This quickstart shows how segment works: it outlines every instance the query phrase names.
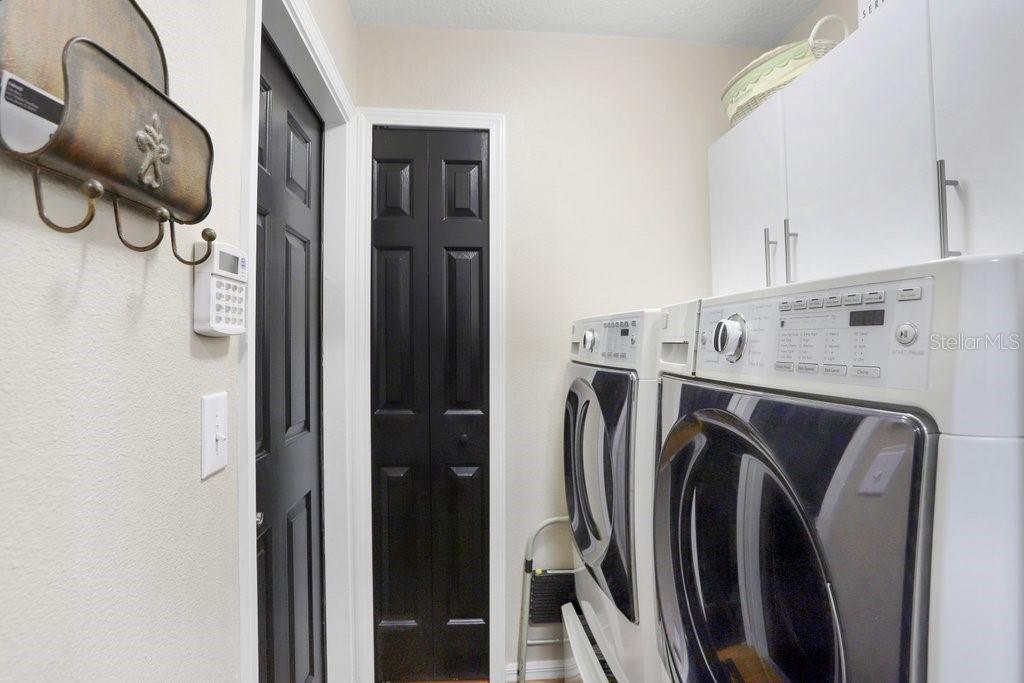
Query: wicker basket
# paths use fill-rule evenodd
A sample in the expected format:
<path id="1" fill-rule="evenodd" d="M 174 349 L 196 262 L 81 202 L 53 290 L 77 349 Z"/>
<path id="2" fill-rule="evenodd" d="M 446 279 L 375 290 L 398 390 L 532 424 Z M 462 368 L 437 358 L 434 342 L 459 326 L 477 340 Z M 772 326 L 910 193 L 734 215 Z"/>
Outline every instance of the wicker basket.
<path id="1" fill-rule="evenodd" d="M 782 46 L 764 54 L 752 62 L 730 81 L 722 96 L 723 105 L 733 127 L 755 110 L 769 97 L 793 81 L 842 41 L 818 38 L 819 31 L 830 22 L 838 22 L 844 29 L 843 40 L 849 35 L 849 29 L 845 21 L 838 15 L 828 15 L 819 20 L 812 30 L 809 39 Z"/>

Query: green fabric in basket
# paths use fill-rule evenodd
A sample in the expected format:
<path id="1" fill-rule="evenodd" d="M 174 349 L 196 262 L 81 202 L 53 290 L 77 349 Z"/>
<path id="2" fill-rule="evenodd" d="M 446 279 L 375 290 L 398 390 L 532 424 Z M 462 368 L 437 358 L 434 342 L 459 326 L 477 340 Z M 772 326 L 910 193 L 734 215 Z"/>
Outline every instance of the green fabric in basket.
<path id="1" fill-rule="evenodd" d="M 797 60 L 804 60 L 813 57 L 810 41 L 802 40 L 777 49 L 771 53 L 767 53 L 753 62 L 747 68 L 728 88 L 722 97 L 723 103 L 727 105 L 738 101 L 763 78 L 777 69 L 785 68 L 790 62 Z"/>

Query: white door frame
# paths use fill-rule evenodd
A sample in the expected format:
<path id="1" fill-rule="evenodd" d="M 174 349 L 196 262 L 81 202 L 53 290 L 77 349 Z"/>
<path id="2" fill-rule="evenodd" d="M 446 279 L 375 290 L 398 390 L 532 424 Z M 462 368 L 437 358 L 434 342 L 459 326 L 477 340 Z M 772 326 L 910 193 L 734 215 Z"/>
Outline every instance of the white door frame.
<path id="1" fill-rule="evenodd" d="M 358 215 L 348 271 L 352 278 L 345 305 L 349 313 L 350 353 L 350 458 L 352 462 L 353 545 L 354 572 L 356 674 L 352 681 L 374 681 L 374 655 L 372 536 L 372 496 L 370 360 L 371 299 L 372 133 L 374 125 L 410 127 L 486 130 L 489 134 L 490 191 L 489 294 L 489 425 L 489 679 L 493 683 L 506 680 L 505 638 L 506 628 L 506 492 L 505 488 L 506 444 L 506 345 L 505 196 L 506 160 L 504 115 L 397 109 L 361 108 L 359 143 L 356 174 L 361 186 L 357 194 Z"/>
<path id="2" fill-rule="evenodd" d="M 248 54 L 245 77 L 251 92 L 241 123 L 246 142 L 240 164 L 243 172 L 241 194 L 243 222 L 239 246 L 250 256 L 250 272 L 256 271 L 257 176 L 261 46 L 264 27 L 324 123 L 324 146 L 322 240 L 322 302 L 344 302 L 350 277 L 346 260 L 358 216 L 353 192 L 358 189 L 354 151 L 358 145 L 358 111 L 306 0 L 250 0 L 247 17 Z M 324 635 L 327 664 L 337 681 L 356 680 L 351 595 L 351 506 L 348 497 L 350 483 L 347 432 L 345 377 L 349 363 L 345 336 L 347 310 L 329 303 L 322 308 L 322 373 L 324 600 L 327 621 Z M 248 288 L 249 330 L 240 340 L 237 468 L 240 642 L 240 680 L 258 681 L 257 586 L 255 504 L 255 363 L 254 343 L 256 287 Z"/>

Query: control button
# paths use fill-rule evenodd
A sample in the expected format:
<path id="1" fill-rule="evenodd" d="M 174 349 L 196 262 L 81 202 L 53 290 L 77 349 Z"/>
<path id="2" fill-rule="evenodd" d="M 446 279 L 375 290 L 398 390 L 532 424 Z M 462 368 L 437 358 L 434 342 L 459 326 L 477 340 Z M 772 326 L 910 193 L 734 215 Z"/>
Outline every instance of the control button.
<path id="1" fill-rule="evenodd" d="M 918 329 L 912 323 L 906 322 L 897 327 L 896 332 L 896 339 L 901 345 L 908 346 L 914 344 L 918 337 Z"/>
<path id="2" fill-rule="evenodd" d="M 216 285 L 217 289 L 221 289 L 224 287 L 224 283 L 220 281 L 217 281 Z"/>
<path id="3" fill-rule="evenodd" d="M 792 304 L 789 302 L 779 302 L 779 312 L 787 312 L 792 310 Z"/>
<path id="4" fill-rule="evenodd" d="M 776 371 L 783 372 L 794 372 L 794 364 L 791 362 L 785 362 L 777 361 L 775 364 Z"/>
<path id="5" fill-rule="evenodd" d="M 839 365 L 825 364 L 827 365 L 822 365 L 821 372 L 823 376 L 843 377 L 847 376 L 848 368 L 844 365 Z"/>
<path id="6" fill-rule="evenodd" d="M 905 287 L 900 289 L 897 293 L 897 299 L 900 301 L 907 301 L 920 300 L 922 297 L 922 289 L 918 285 L 913 287 Z"/>
<path id="7" fill-rule="evenodd" d="M 216 299 L 219 300 L 223 300 L 224 296 L 223 294 L 218 292 L 216 295 Z"/>
<path id="8" fill-rule="evenodd" d="M 825 298 L 825 307 L 836 307 L 841 306 L 842 302 L 841 296 L 837 295 L 830 295 Z"/>
<path id="9" fill-rule="evenodd" d="M 862 294 L 858 293 L 853 293 L 844 295 L 843 301 L 846 306 L 858 305 L 862 304 L 863 300 Z"/>
<path id="10" fill-rule="evenodd" d="M 853 366 L 852 371 L 852 376 L 856 378 L 864 378 L 877 379 L 881 377 L 881 370 L 879 367 L 865 366 Z"/>
<path id="11" fill-rule="evenodd" d="M 223 322 L 223 317 L 219 315 L 216 318 L 216 322 L 220 323 Z"/>
<path id="12" fill-rule="evenodd" d="M 824 306 L 824 301 L 822 297 L 813 297 L 808 300 L 807 304 L 809 309 L 820 309 Z"/>
<path id="13" fill-rule="evenodd" d="M 632 346 L 636 346 L 637 342 L 637 341 L 636 337 L 630 337 L 630 342 Z"/>
<path id="14" fill-rule="evenodd" d="M 814 363 L 799 363 L 797 367 L 797 372 L 801 374 L 818 374 L 819 368 L 818 364 Z"/>
<path id="15" fill-rule="evenodd" d="M 867 292 L 864 296 L 864 304 L 871 304 L 884 303 L 887 294 L 883 291 L 873 291 Z"/>
<path id="16" fill-rule="evenodd" d="M 802 299 L 798 299 L 793 301 L 793 310 L 806 310 L 808 306 L 806 300 Z"/>

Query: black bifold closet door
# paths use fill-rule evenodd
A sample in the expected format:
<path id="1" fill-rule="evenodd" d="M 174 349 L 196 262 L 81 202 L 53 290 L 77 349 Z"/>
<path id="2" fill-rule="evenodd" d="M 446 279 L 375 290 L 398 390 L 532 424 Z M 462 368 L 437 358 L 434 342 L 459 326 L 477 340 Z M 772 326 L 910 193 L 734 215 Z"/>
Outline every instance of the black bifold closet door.
<path id="1" fill-rule="evenodd" d="M 377 680 L 393 681 L 430 680 L 487 676 L 489 615 L 488 610 L 488 457 L 489 453 L 488 368 L 489 148 L 487 132 L 469 131 L 376 128 L 373 135 L 372 318 L 372 430 L 375 636 Z"/>

